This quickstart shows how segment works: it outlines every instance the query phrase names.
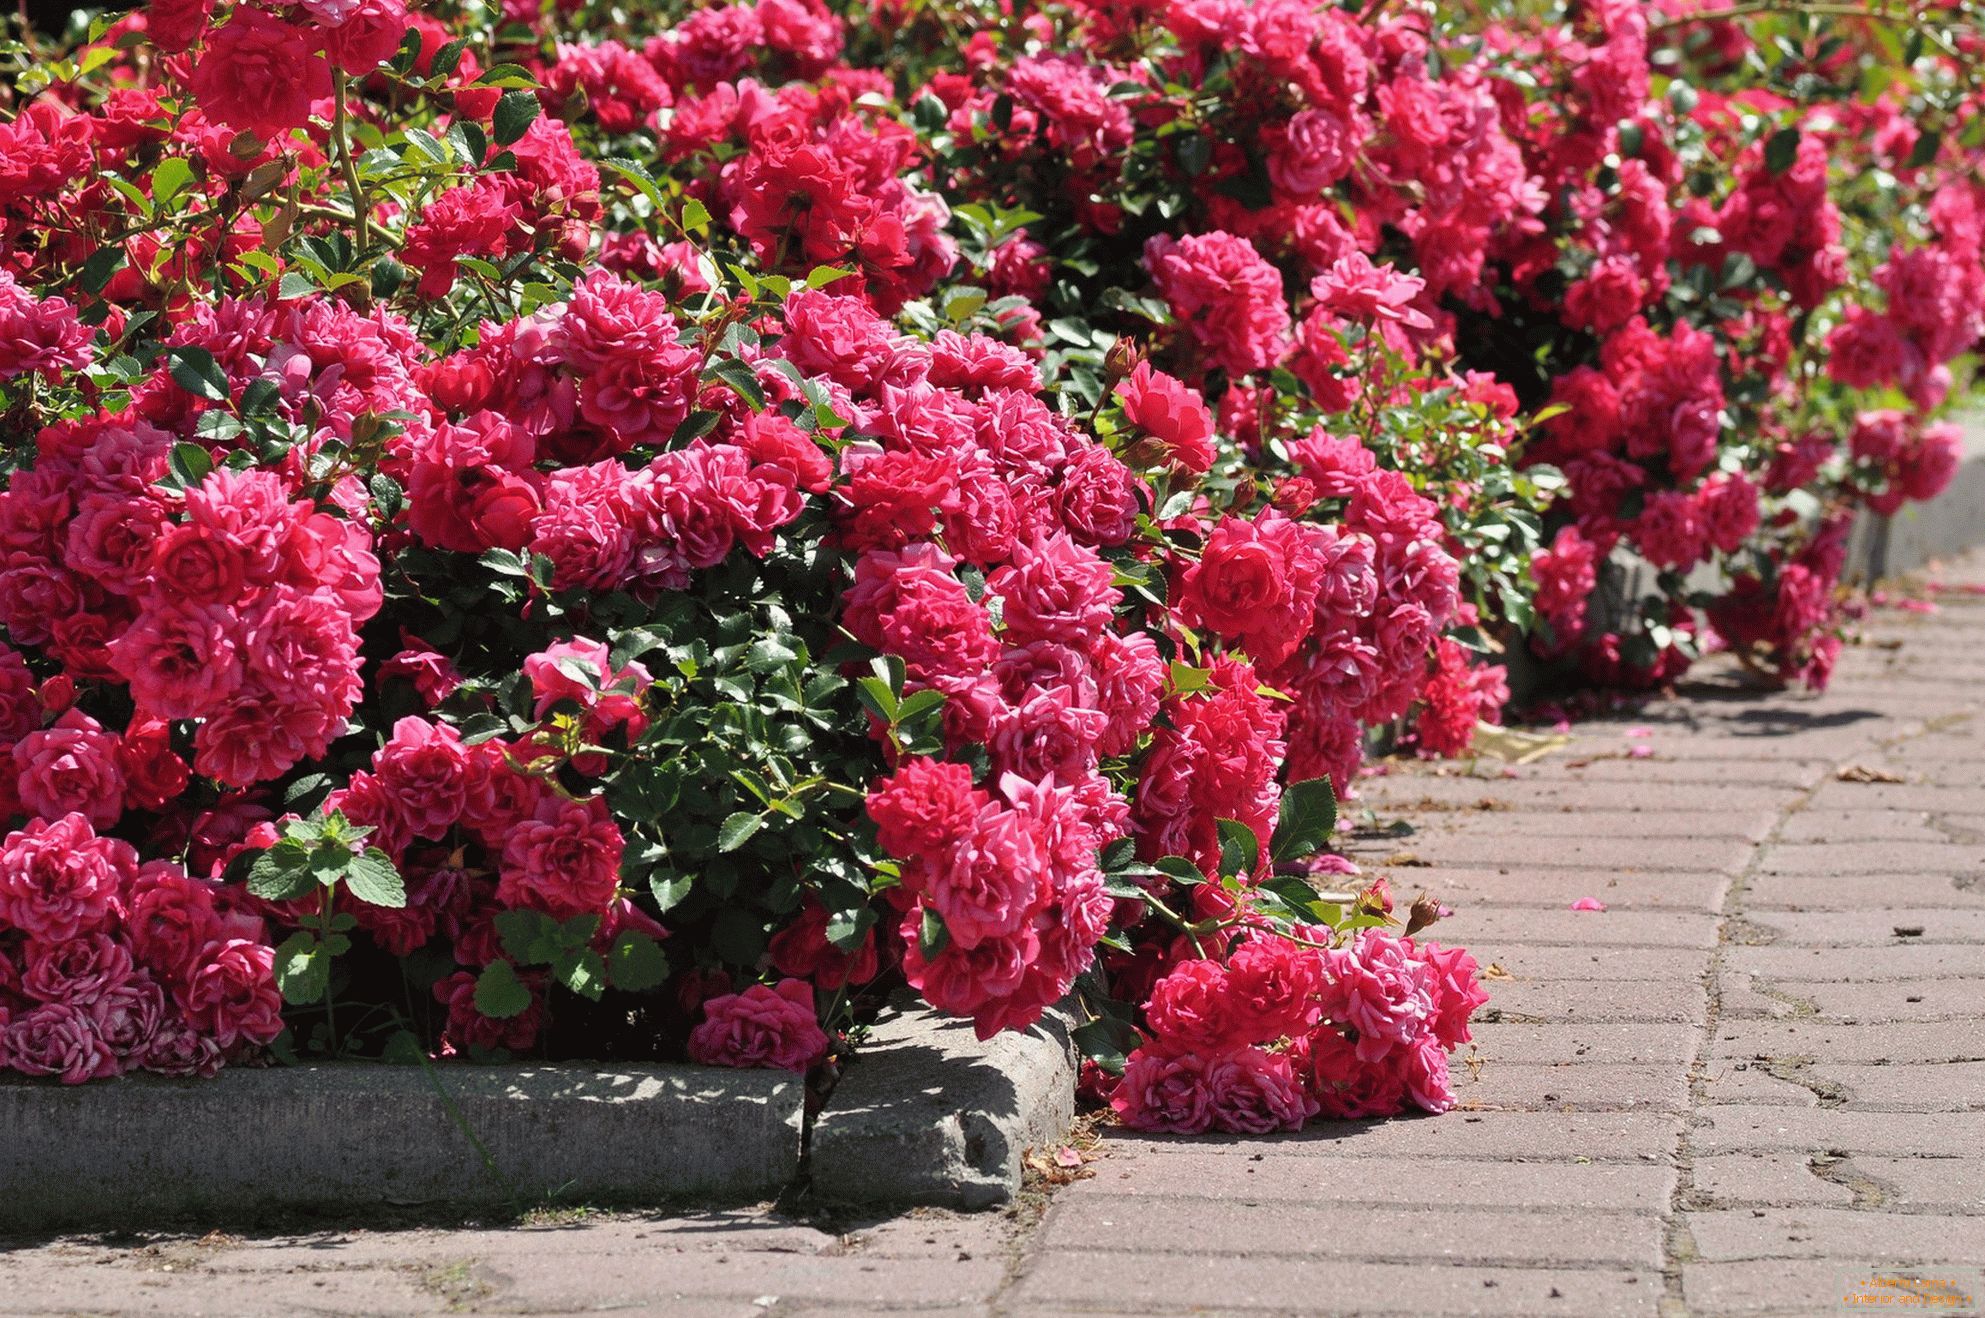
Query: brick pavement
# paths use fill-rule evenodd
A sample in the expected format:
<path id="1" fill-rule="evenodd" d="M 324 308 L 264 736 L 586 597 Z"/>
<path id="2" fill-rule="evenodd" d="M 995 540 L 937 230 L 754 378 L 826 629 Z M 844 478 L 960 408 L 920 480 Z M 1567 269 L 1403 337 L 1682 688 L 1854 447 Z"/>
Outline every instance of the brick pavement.
<path id="1" fill-rule="evenodd" d="M 796 1222 L 763 1210 L 676 1216 L 551 1214 L 521 1227 L 66 1239 L 0 1254 L 0 1313 L 357 1313 L 634 1311 L 738 1315 L 905 1311 L 968 1314 L 1333 1313 L 1651 1315 L 1849 1312 L 1841 1294 L 1876 1270 L 1964 1268 L 1975 1293 L 1985 1289 L 1985 678 L 1985 598 L 1946 594 L 1939 615 L 1878 614 L 1823 698 L 1748 692 L 1714 669 L 1678 701 L 1580 726 L 1570 747 L 1525 768 L 1414 766 L 1370 782 L 1350 818 L 1411 822 L 1411 835 L 1361 834 L 1357 854 L 1405 895 L 1424 885 L 1460 911 L 1439 933 L 1497 967 L 1475 1050 L 1455 1067 L 1462 1109 L 1444 1118 L 1332 1127 L 1281 1140 L 1165 1139 L 1106 1132 L 1085 1178 L 1001 1215 L 919 1213 L 875 1222 Z M 1972 558 L 1949 577 L 1985 582 L 1985 558 Z M 1603 914 L 1567 911 L 1583 895 L 1608 903 Z"/>

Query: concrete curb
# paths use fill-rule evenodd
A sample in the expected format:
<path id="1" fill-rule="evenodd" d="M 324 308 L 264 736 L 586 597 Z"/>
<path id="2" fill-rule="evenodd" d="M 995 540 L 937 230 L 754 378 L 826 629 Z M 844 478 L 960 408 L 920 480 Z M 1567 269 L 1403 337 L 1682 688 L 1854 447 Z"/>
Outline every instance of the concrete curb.
<path id="1" fill-rule="evenodd" d="M 278 1210 L 354 1210 L 381 1206 L 526 1204 L 555 1195 L 569 1201 L 652 1203 L 674 1199 L 742 1203 L 774 1197 L 798 1175 L 805 1086 L 789 1073 L 658 1064 L 610 1070 L 576 1066 L 394 1066 L 337 1063 L 268 1069 L 230 1069 L 213 1079 L 176 1081 L 144 1076 L 72 1087 L 0 1081 L 0 1232 L 155 1223 L 178 1216 L 239 1221 Z"/>
<path id="2" fill-rule="evenodd" d="M 1061 1142 L 1072 1124 L 1078 1060 L 1068 1015 L 1053 1009 L 1032 1029 L 978 1042 L 969 1023 L 921 1008 L 891 1009 L 877 1024 L 814 1122 L 810 1158 L 812 1192 L 826 1202 L 909 1204 L 978 1209 L 1008 1202 L 1019 1192 L 1026 1150 Z"/>

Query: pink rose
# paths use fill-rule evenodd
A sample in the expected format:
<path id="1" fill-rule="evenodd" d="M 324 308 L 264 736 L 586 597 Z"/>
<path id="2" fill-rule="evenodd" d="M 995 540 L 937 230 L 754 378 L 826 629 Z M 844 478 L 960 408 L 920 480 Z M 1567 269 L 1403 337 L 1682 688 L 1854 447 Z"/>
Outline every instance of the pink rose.
<path id="1" fill-rule="evenodd" d="M 279 139 L 307 123 L 312 102 L 330 94 L 329 70 L 323 58 L 316 53 L 309 30 L 248 6 L 234 9 L 229 22 L 208 34 L 206 48 L 193 66 L 190 83 L 201 108 L 214 119 L 237 130 L 253 132 L 266 139 Z"/>
<path id="2" fill-rule="evenodd" d="M 117 1057 L 98 1031 L 97 1022 L 88 1007 L 66 1003 L 45 1003 L 17 1017 L 7 1027 L 4 1052 L 8 1063 L 25 1074 L 58 1076 L 63 1084 L 77 1084 L 118 1074 Z"/>
<path id="3" fill-rule="evenodd" d="M 935 860 L 924 896 L 943 919 L 954 943 L 966 950 L 989 938 L 1003 938 L 1016 933 L 1049 897 L 1047 862 L 1040 825 L 1028 815 L 989 804 L 963 835 Z"/>
<path id="4" fill-rule="evenodd" d="M 1218 1053 L 1234 1041 L 1236 1023 L 1229 1007 L 1226 970 L 1218 963 L 1207 958 L 1181 961 L 1154 985 L 1145 1006 L 1147 1022 L 1159 1042 L 1166 1050 L 1178 1052 L 1193 1050 Z"/>
<path id="5" fill-rule="evenodd" d="M 25 948 L 21 992 L 42 1002 L 64 1002 L 84 1005 L 131 980 L 134 970 L 131 954 L 109 935 L 98 932 L 54 943 L 30 941 Z"/>
<path id="6" fill-rule="evenodd" d="M 596 797 L 583 802 L 547 795 L 531 818 L 519 822 L 510 832 L 503 848 L 497 897 L 505 906 L 538 909 L 560 920 L 603 912 L 611 903 L 618 888 L 624 838 L 607 813 L 604 800 Z"/>
<path id="7" fill-rule="evenodd" d="M 933 855 L 964 835 L 990 801 L 986 794 L 973 786 L 971 770 L 966 765 L 918 757 L 905 760 L 894 773 L 870 788 L 866 811 L 874 822 L 882 849 L 901 860 Z"/>
<path id="8" fill-rule="evenodd" d="M 45 818 L 57 818 L 72 812 L 80 812 L 96 828 L 109 828 L 123 812 L 125 785 L 118 758 L 119 740 L 78 709 L 70 708 L 52 726 L 28 734 L 11 749 L 19 799 L 30 811 Z"/>
<path id="9" fill-rule="evenodd" d="M 215 606 L 169 604 L 146 610 L 109 648 L 113 667 L 130 683 L 134 699 L 147 711 L 164 718 L 202 718 L 226 702 L 241 686 L 243 668 L 233 634 L 233 616 L 226 610 Z"/>
<path id="10" fill-rule="evenodd" d="M 234 938 L 210 942 L 202 951 L 184 997 L 185 1017 L 191 1026 L 214 1039 L 222 1049 L 231 1049 L 239 1043 L 267 1044 L 282 1031 L 282 1000 L 273 975 L 274 949 L 249 939 Z"/>
<path id="11" fill-rule="evenodd" d="M 191 523 L 170 528 L 155 543 L 148 583 L 162 598 L 183 600 L 194 604 L 231 604 L 239 601 L 245 586 L 248 564 L 240 546 L 211 527 Z"/>
<path id="12" fill-rule="evenodd" d="M 466 755 L 459 735 L 451 726 L 409 716 L 396 722 L 391 738 L 373 756 L 373 769 L 381 792 L 411 835 L 434 840 L 444 837 L 462 815 L 466 793 Z"/>
<path id="13" fill-rule="evenodd" d="M 1129 1129 L 1151 1132 L 1197 1134 L 1207 1131 L 1214 1117 L 1213 1097 L 1200 1057 L 1193 1052 L 1175 1056 L 1141 1048 L 1133 1052 L 1109 1103 Z"/>
<path id="14" fill-rule="evenodd" d="M 57 820 L 35 820 L 0 843 L 0 928 L 17 929 L 43 942 L 60 942 L 101 927 L 117 909 L 126 886 L 136 876 L 137 856 L 128 843 L 96 836 L 85 815 L 70 813 Z"/>
<path id="15" fill-rule="evenodd" d="M 1351 947 L 1324 953 L 1329 981 L 1324 990 L 1325 1013 L 1332 1022 L 1357 1032 L 1356 1050 L 1361 1061 L 1379 1062 L 1395 1049 L 1409 1045 L 1419 1038 L 1434 1010 L 1431 994 L 1432 977 L 1425 962 L 1412 957 L 1410 944 L 1374 928 L 1360 931 Z"/>
<path id="16" fill-rule="evenodd" d="M 704 1003 L 704 1020 L 689 1035 L 687 1049 L 692 1060 L 707 1065 L 780 1068 L 803 1074 L 828 1051 L 829 1040 L 817 1021 L 813 988 L 801 979 L 785 978 L 774 988 L 756 983 L 740 993 L 718 996 Z"/>
<path id="17" fill-rule="evenodd" d="M 1320 1108 L 1316 1100 L 1305 1093 L 1288 1056 L 1250 1047 L 1226 1054 L 1206 1068 L 1205 1079 L 1214 1126 L 1223 1131 L 1239 1134 L 1264 1134 L 1276 1131 L 1296 1131 Z"/>
<path id="18" fill-rule="evenodd" d="M 1306 1077 L 1309 1090 L 1323 1115 L 1333 1119 L 1350 1120 L 1396 1115 L 1403 1107 L 1408 1096 L 1399 1067 L 1390 1061 L 1370 1062 L 1362 1058 L 1357 1048 L 1334 1028 L 1323 1027 L 1308 1037 Z"/>

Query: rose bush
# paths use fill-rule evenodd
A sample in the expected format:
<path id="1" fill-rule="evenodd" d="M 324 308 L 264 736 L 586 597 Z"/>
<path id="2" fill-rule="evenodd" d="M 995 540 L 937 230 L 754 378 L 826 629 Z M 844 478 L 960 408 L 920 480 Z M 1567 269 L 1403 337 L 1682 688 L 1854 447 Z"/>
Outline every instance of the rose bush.
<path id="1" fill-rule="evenodd" d="M 1566 17 L 1311 3 L 835 7 L 785 0 L 631 15 L 588 3 L 410 12 L 399 0 L 153 4 L 46 46 L 20 40 L 0 143 L 1 763 L 0 1066 L 77 1082 L 135 1068 L 202 1073 L 251 1051 L 663 1057 L 810 1071 L 899 986 L 993 1034 L 1076 995 L 1090 1087 L 1138 1127 L 1253 1132 L 1452 1103 L 1445 1063 L 1482 1000 L 1474 963 L 1328 850 L 1374 729 L 1430 754 L 1460 754 L 1509 697 L 1495 651 L 1526 642 L 1612 683 L 1658 680 L 1712 641 L 1809 681 L 1825 677 L 1847 513 L 1935 494 L 1956 456 L 1942 421 L 1980 327 L 1977 39 L 1934 16 L 1862 25 L 1591 4 Z M 1621 544 L 1662 572 L 1634 618 L 1596 617 L 1591 601 Z"/>

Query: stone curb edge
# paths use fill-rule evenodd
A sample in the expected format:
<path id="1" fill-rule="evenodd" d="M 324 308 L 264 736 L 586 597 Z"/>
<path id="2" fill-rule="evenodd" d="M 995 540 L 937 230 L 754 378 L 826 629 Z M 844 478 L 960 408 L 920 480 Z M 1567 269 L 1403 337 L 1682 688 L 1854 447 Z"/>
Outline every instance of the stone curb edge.
<path id="1" fill-rule="evenodd" d="M 78 1087 L 0 1079 L 0 1234 L 155 1225 L 178 1220 L 251 1221 L 271 1214 L 570 1203 L 627 1205 L 748 1203 L 774 1199 L 811 1180 L 812 1195 L 825 1202 L 979 1208 L 1005 1203 L 1019 1193 L 1026 1151 L 1060 1142 L 1072 1123 L 1077 1060 L 1067 1016 L 1053 1011 L 1031 1029 L 979 1042 L 968 1023 L 909 1006 L 886 1011 L 810 1126 L 803 1080 L 786 1072 L 671 1065 L 393 1066 L 356 1062 L 226 1070 L 212 1079 L 170 1080 L 145 1075 Z"/>
<path id="2" fill-rule="evenodd" d="M 660 1065 L 607 1069 L 594 1065 L 419 1067 L 348 1062 L 261 1069 L 232 1068 L 211 1079 L 170 1080 L 147 1076 L 76 1086 L 0 1081 L 0 1232 L 37 1233 L 69 1228 L 156 1224 L 179 1218 L 245 1221 L 284 1211 L 354 1212 L 392 1207 L 522 1205 L 538 1202 L 657 1203 L 674 1200 L 740 1204 L 773 1198 L 793 1182 L 801 1163 L 805 1094 L 802 1079 L 785 1072 Z"/>
<path id="3" fill-rule="evenodd" d="M 918 1006 L 885 1011 L 813 1122 L 808 1155 L 811 1194 L 823 1202 L 983 1208 L 1006 1203 L 1019 1193 L 1027 1151 L 1061 1143 L 1072 1125 L 1079 1056 L 1071 1036 L 1072 1022 L 1065 1010 L 1051 1008 L 1035 1026 L 978 1041 L 970 1023 Z"/>

